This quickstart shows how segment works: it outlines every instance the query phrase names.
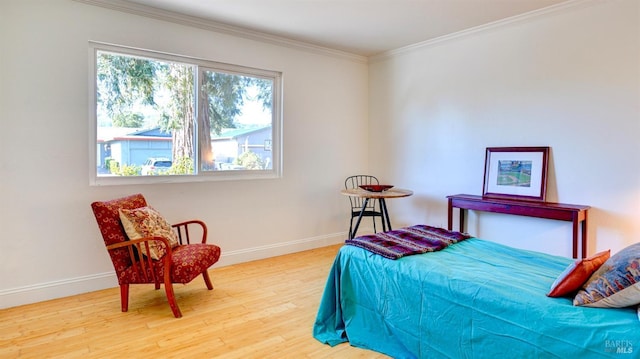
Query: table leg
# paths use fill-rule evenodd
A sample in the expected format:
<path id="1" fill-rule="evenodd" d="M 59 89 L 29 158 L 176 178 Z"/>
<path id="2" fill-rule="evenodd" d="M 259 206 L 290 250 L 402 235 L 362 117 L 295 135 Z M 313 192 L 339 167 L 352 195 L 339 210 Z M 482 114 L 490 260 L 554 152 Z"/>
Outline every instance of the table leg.
<path id="1" fill-rule="evenodd" d="M 447 228 L 448 230 L 452 230 L 453 223 L 453 219 L 452 218 L 453 214 L 452 199 L 448 199 L 448 223 Z"/>
<path id="2" fill-rule="evenodd" d="M 385 215 L 383 207 L 383 203 L 381 199 L 378 199 L 378 203 L 380 210 L 380 212 L 382 215 L 381 219 L 382 225 L 383 230 L 381 231 L 386 232 L 387 230 L 387 225 L 385 219 Z M 375 221 L 375 216 L 373 220 Z M 374 210 L 375 212 L 375 208 L 374 206 Z M 374 227 L 375 229 L 375 226 Z"/>
<path id="3" fill-rule="evenodd" d="M 462 208 L 459 209 L 460 220 L 459 227 L 459 231 L 464 234 L 465 215 L 465 212 L 466 210 Z"/>
<path id="4" fill-rule="evenodd" d="M 586 258 L 587 256 L 587 213 L 585 210 L 584 217 L 584 218 L 582 222 L 582 258 Z"/>
<path id="5" fill-rule="evenodd" d="M 392 229 L 391 224 L 387 208 L 385 199 L 383 198 L 379 198 L 380 202 L 382 214 L 383 227 L 383 231 L 389 230 L 390 232 Z M 384 228 L 384 225 L 386 219 L 386 225 L 387 229 Z"/>
<path id="6" fill-rule="evenodd" d="M 368 204 L 369 198 L 365 198 L 363 204 L 363 205 L 355 225 L 352 233 L 349 233 L 349 239 L 354 239 L 356 234 L 362 218 Z"/>
<path id="7" fill-rule="evenodd" d="M 576 259 L 578 258 L 578 222 L 579 222 L 577 213 L 573 213 L 572 228 L 572 244 L 573 248 L 572 250 L 573 258 Z"/>

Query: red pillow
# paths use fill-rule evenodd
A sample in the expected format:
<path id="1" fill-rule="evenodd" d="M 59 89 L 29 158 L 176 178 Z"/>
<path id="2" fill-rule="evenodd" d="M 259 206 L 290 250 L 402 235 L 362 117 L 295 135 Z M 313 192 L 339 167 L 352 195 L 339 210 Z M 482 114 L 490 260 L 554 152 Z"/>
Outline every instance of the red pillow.
<path id="1" fill-rule="evenodd" d="M 610 250 L 606 250 L 595 254 L 592 256 L 581 260 L 577 260 L 566 268 L 559 276 L 552 285 L 550 290 L 547 296 L 552 297 L 560 297 L 577 291 L 589 278 L 610 256 Z"/>

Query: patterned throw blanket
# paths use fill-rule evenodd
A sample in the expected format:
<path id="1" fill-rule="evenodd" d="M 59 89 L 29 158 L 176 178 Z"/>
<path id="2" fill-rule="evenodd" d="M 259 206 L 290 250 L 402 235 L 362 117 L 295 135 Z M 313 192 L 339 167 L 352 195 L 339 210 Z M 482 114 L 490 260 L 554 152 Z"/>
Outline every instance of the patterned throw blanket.
<path id="1" fill-rule="evenodd" d="M 346 244 L 356 246 L 367 250 L 374 253 L 393 260 L 410 255 L 438 251 L 450 245 L 471 237 L 467 234 L 446 230 L 442 228 L 433 227 L 425 225 L 417 225 L 413 226 L 376 234 L 362 236 L 346 240 Z"/>

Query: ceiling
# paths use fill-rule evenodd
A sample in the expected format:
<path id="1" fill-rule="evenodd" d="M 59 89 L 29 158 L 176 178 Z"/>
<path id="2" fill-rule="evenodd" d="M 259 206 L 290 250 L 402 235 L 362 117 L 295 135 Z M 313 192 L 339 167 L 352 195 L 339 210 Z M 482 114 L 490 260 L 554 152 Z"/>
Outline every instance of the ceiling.
<path id="1" fill-rule="evenodd" d="M 563 0 L 125 0 L 128 2 L 200 18 L 223 24 L 286 38 L 364 56 L 369 56 L 425 41 L 537 10 L 567 1 Z"/>

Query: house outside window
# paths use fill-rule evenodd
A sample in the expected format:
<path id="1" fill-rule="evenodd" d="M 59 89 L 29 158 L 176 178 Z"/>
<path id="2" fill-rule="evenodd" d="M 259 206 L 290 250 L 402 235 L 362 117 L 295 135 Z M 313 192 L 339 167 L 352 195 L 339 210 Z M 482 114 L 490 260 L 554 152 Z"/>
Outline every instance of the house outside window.
<path id="1" fill-rule="evenodd" d="M 91 147 L 96 156 L 91 158 L 91 184 L 98 185 L 245 179 L 250 178 L 276 178 L 281 176 L 282 73 L 148 51 L 94 43 L 91 47 L 91 59 L 93 66 L 91 96 Z"/>

